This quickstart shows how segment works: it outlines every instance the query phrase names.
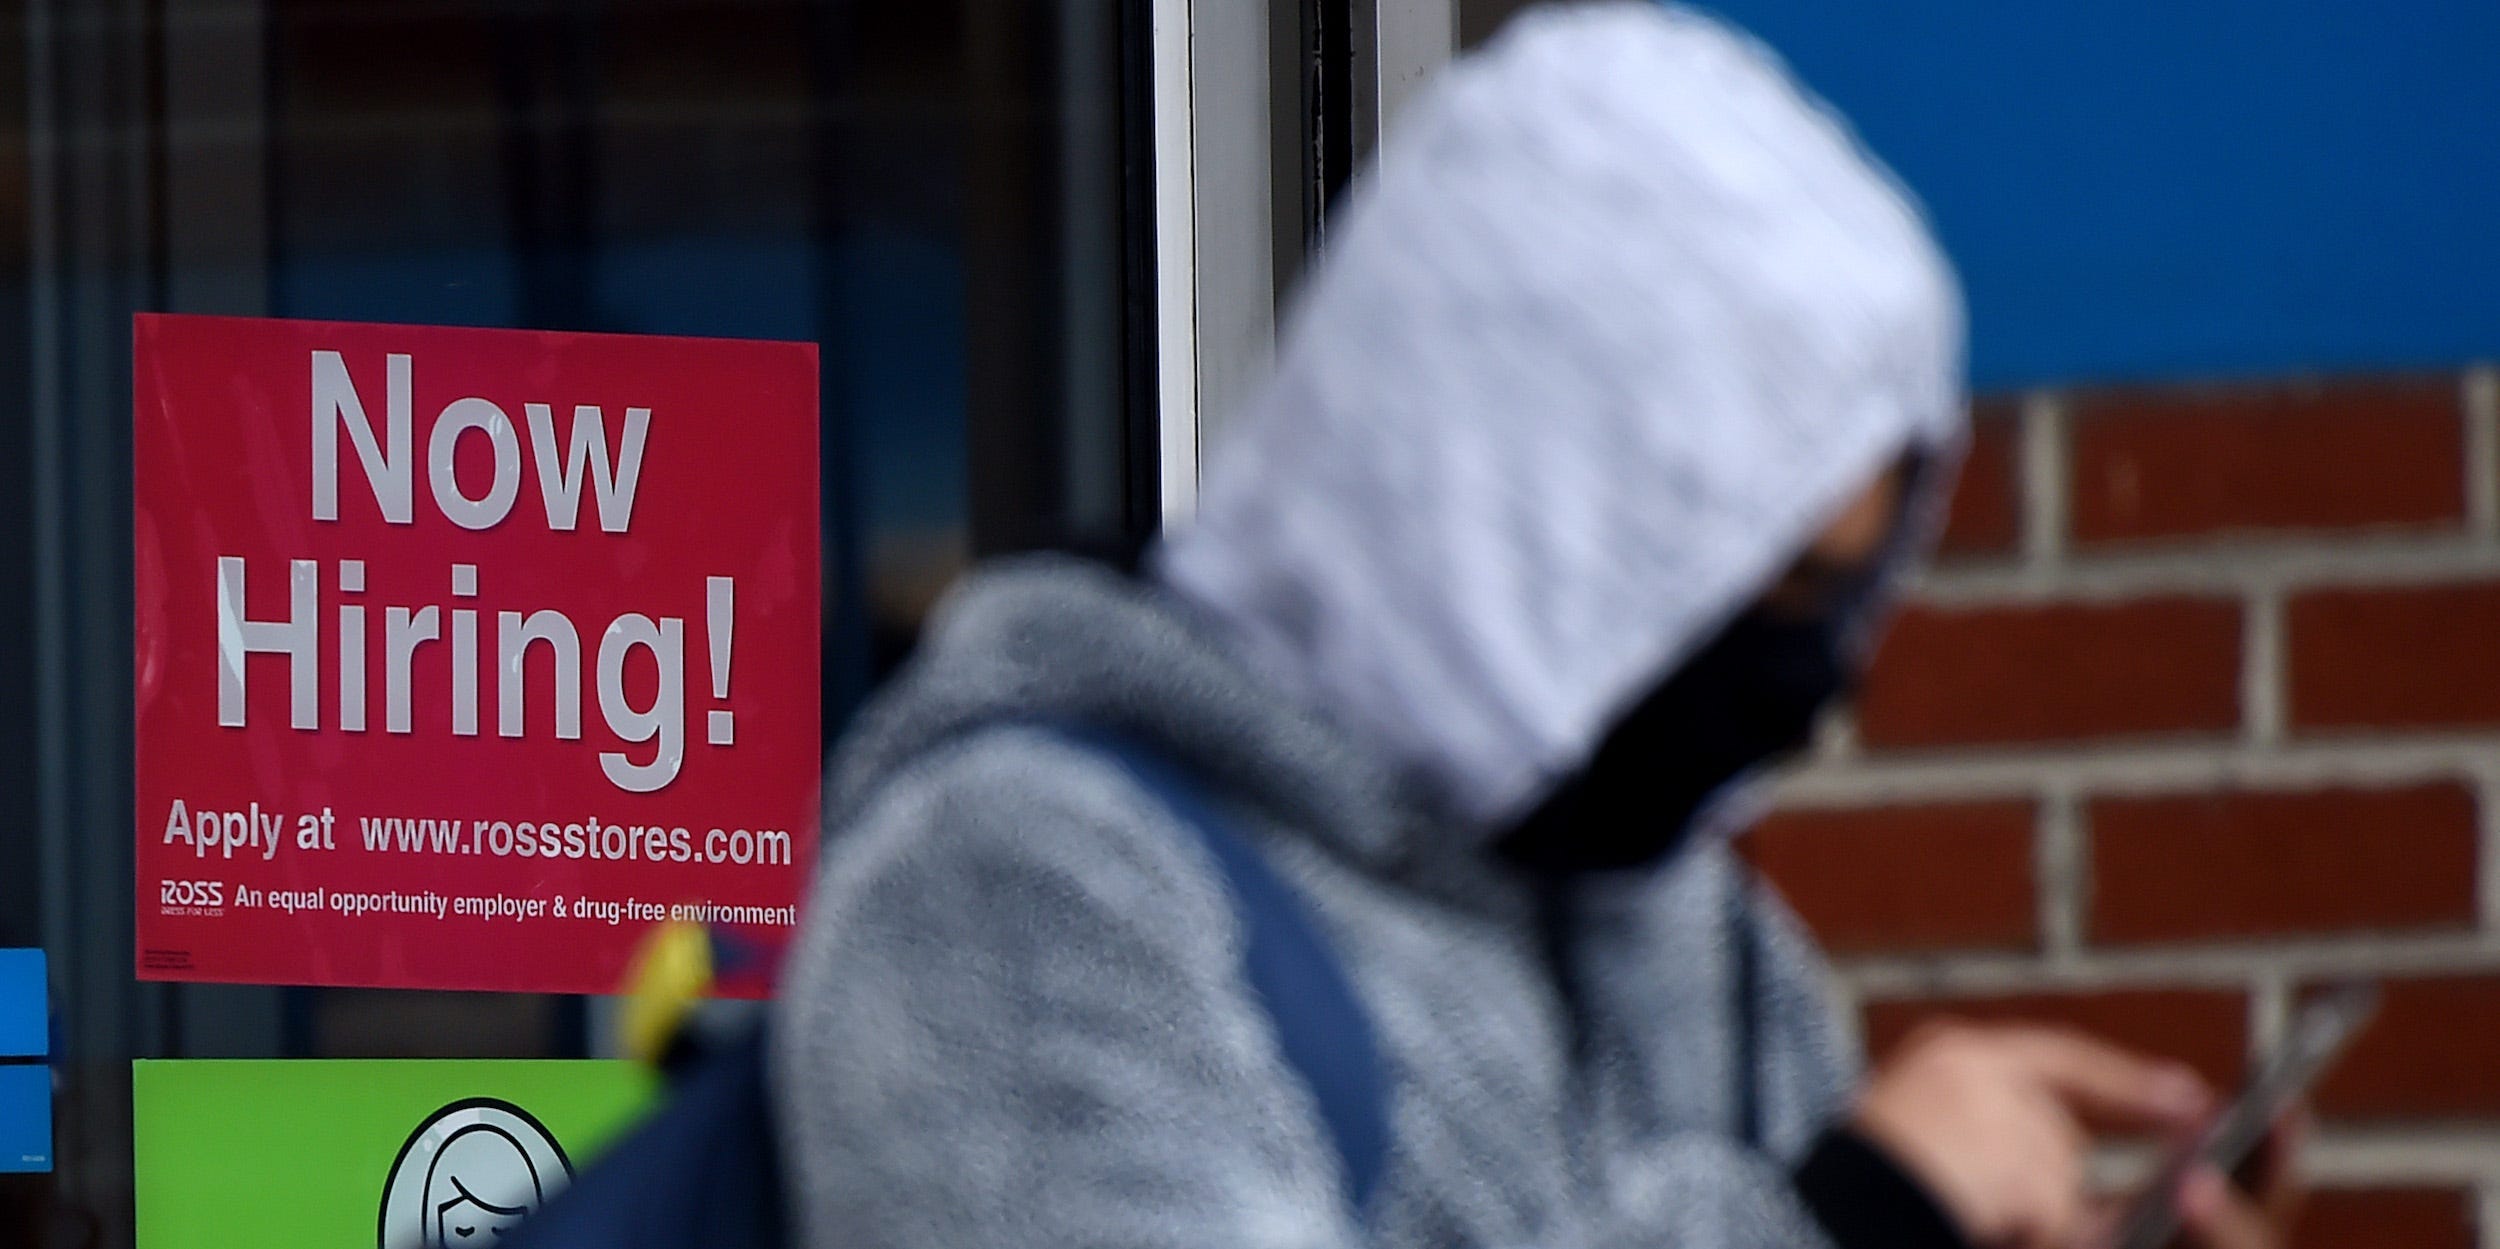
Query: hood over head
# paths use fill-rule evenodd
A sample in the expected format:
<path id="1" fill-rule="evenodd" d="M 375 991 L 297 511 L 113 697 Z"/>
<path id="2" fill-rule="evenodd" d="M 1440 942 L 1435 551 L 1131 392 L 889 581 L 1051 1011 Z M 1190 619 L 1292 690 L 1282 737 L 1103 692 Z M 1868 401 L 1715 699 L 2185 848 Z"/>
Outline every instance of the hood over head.
<path id="1" fill-rule="evenodd" d="M 1609 725 L 1773 580 L 1838 510 L 1905 452 L 1921 467 L 1891 566 L 1925 542 L 1960 449 L 1965 418 L 1960 300 L 1948 266 L 1907 197 L 1828 110 L 1801 92 L 1763 47 L 1707 17 L 1646 3 L 1607 3 L 1532 12 L 1446 72 L 1385 142 L 1378 167 L 1332 221 L 1326 250 L 1290 319 L 1272 384 L 1214 447 L 1196 515 L 1153 553 L 1155 574 L 1239 641 L 1255 664 L 1386 753 L 1387 762 L 1445 818 L 1484 832 L 1515 818 L 1583 764 Z"/>

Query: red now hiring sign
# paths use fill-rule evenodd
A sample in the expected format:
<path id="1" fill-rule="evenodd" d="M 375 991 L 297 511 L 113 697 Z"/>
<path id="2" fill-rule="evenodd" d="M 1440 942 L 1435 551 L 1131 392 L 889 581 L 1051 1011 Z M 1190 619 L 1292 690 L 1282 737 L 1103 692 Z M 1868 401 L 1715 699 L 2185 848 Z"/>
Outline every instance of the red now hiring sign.
<path id="1" fill-rule="evenodd" d="M 643 932 L 676 918 L 726 928 L 768 947 L 788 932 L 813 853 L 818 788 L 820 635 L 816 351 L 807 344 L 154 315 L 135 320 L 137 962 L 142 979 L 561 992 L 613 992 Z"/>

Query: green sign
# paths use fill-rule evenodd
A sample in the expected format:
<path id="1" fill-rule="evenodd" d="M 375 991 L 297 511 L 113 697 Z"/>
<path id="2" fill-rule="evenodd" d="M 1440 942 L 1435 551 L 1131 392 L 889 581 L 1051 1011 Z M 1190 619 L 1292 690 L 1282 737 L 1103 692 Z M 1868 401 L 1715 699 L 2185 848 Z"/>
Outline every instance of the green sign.
<path id="1" fill-rule="evenodd" d="M 625 1062 L 542 1060 L 168 1060 L 134 1062 L 135 1181 L 138 1249 L 219 1249 L 281 1245 L 325 1249 L 478 1249 L 496 1244 L 503 1230 L 550 1197 L 648 1102 L 653 1082 L 645 1070 Z"/>

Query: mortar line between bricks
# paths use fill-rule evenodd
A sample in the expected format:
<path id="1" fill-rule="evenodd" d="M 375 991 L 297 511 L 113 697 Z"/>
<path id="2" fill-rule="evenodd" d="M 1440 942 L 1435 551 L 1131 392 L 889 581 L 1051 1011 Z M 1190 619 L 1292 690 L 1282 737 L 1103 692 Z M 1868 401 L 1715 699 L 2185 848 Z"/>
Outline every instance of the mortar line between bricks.
<path id="1" fill-rule="evenodd" d="M 1814 730 L 1810 759 L 1819 764 L 1834 764 L 1856 759 L 1860 754 L 1854 708 L 1844 701 L 1818 718 Z"/>
<path id="2" fill-rule="evenodd" d="M 2252 747 L 2270 746 L 2282 738 L 2285 726 L 2284 673 L 2284 607 L 2281 593 L 2262 589 L 2249 595 L 2243 607 L 2240 688 L 2243 736 Z"/>
<path id="3" fill-rule="evenodd" d="M 2395 1126 L 2325 1125 L 2311 1138 L 2303 1155 L 2304 1171 L 2317 1188 L 2400 1187 L 2454 1187 L 2468 1189 L 2478 1198 L 2491 1194 L 2500 1182 L 2500 1133 L 2488 1128 L 2432 1124 Z M 2128 1188 L 2142 1181 L 2156 1161 L 2154 1151 L 2140 1145 L 2112 1143 L 2095 1147 L 2091 1173 L 2095 1181 Z"/>
<path id="4" fill-rule="evenodd" d="M 1923 570 L 1908 588 L 1911 602 L 1934 607 L 1992 606 L 2052 602 L 2106 602 L 2154 596 L 2220 597 L 2265 592 L 2284 594 L 2317 587 L 2387 587 L 2500 578 L 2500 545 L 2450 531 L 2408 535 L 2372 533 L 2333 543 L 2315 541 L 2231 543 L 2070 559 L 2054 567 L 1958 565 Z"/>
<path id="5" fill-rule="evenodd" d="M 1862 996 L 1848 979 L 1834 970 L 1825 975 L 1825 993 L 1833 1009 L 1833 1018 L 1841 1034 L 1839 1039 L 1843 1053 L 1865 1054 L 1866 1050 L 1862 1011 L 1864 1004 Z"/>
<path id="6" fill-rule="evenodd" d="M 2031 954 L 1968 952 L 1929 956 L 1892 956 L 1852 959 L 1838 971 L 1862 999 L 1937 996 L 1983 996 L 2040 991 L 2120 989 L 2217 989 L 2246 991 L 2257 976 L 2276 975 L 2290 985 L 2324 979 L 2374 975 L 2427 976 L 2500 972 L 2500 939 L 2469 933 L 2410 935 L 2305 936 L 2269 944 L 2250 943 L 2087 948 L 2070 961 L 2056 962 Z"/>
<path id="7" fill-rule="evenodd" d="M 2477 871 L 2476 892 L 2479 922 L 2486 931 L 2500 931 L 2500 762 L 2482 769 L 2476 778 L 2477 850 Z"/>
<path id="8" fill-rule="evenodd" d="M 2377 785 L 2492 776 L 2500 761 L 2500 734 L 2468 733 L 2386 738 L 2316 738 L 2259 749 L 2227 740 L 2121 745 L 1985 755 L 1863 757 L 1848 764 L 1805 768 L 1780 779 L 1769 795 L 1776 804 L 1811 808 L 1922 801 L 2017 797 L 2037 794 L 2059 784 L 2085 795 L 2155 793 L 2222 786 L 2317 788 L 2343 784 Z"/>
<path id="9" fill-rule="evenodd" d="M 2087 859 L 2083 851 L 2078 799 L 2071 786 L 2046 786 L 2038 806 L 2035 831 L 2034 867 L 2038 917 L 2043 953 L 2053 963 L 2070 963 L 2080 956 L 2090 883 Z"/>
<path id="10" fill-rule="evenodd" d="M 2475 1209 L 2477 1241 L 2481 1249 L 2500 1249 L 2500 1179 L 2486 1178 L 2475 1190 Z"/>
<path id="11" fill-rule="evenodd" d="M 2312 1140 L 2303 1160 L 2312 1179 L 2327 1187 L 2451 1186 L 2473 1188 L 2483 1209 L 2487 1211 L 2494 1183 L 2500 1183 L 2500 1134 L 2490 1130 L 2439 1125 L 2408 1125 L 2399 1127 L 2324 1126 Z"/>
<path id="12" fill-rule="evenodd" d="M 2249 1016 L 2247 1024 L 2248 1055 L 2252 1059 L 2270 1052 L 2280 1043 L 2286 1028 L 2289 1005 L 2292 996 L 2290 979 L 2278 969 L 2268 968 L 2253 975 L 2249 984 Z"/>
<path id="13" fill-rule="evenodd" d="M 2156 1153 L 2146 1146 L 2123 1141 L 2098 1141 L 2093 1144 L 2086 1166 L 2087 1184 L 2100 1191 L 2123 1191 L 2135 1189 L 2146 1181 L 2157 1161 Z"/>
<path id="14" fill-rule="evenodd" d="M 2020 520 L 2023 561 L 2034 575 L 2053 576 L 2061 563 L 2067 546 L 2069 490 L 2066 478 L 2068 423 L 2065 400 L 2054 391 L 2038 390 L 2025 393 L 2019 408 L 2020 435 L 2018 473 L 2022 504 Z"/>
<path id="15" fill-rule="evenodd" d="M 2500 544 L 2500 370 L 2487 363 L 2467 370 L 2462 383 L 2465 489 L 2468 525 L 2475 538 L 2486 544 Z"/>

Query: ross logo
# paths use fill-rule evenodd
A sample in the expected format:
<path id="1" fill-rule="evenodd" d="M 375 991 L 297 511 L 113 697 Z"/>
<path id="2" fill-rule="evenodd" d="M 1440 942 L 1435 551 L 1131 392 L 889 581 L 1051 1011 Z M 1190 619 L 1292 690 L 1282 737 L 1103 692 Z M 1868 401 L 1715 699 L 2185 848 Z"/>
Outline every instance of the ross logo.
<path id="1" fill-rule="evenodd" d="M 166 878 L 159 881 L 160 911 L 169 914 L 220 915 L 226 901 L 225 882 Z"/>
<path id="2" fill-rule="evenodd" d="M 379 1211 L 377 1241 L 378 1249 L 475 1249 L 496 1245 L 523 1217 L 560 1191 L 571 1180 L 572 1166 L 559 1143 L 538 1120 L 517 1105 L 494 1098 L 468 1098 L 445 1105 L 422 1120 L 402 1146 L 386 1178 Z"/>

